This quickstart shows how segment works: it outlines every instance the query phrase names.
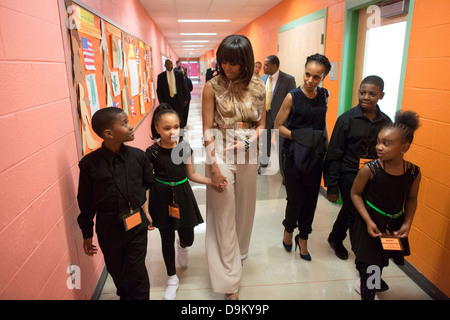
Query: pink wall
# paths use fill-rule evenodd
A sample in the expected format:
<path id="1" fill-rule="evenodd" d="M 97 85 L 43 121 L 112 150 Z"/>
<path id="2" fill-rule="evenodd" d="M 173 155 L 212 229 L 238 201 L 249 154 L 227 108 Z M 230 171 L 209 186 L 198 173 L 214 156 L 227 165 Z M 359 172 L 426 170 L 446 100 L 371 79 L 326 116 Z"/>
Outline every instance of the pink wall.
<path id="1" fill-rule="evenodd" d="M 101 253 L 92 258 L 85 255 L 82 248 L 82 237 L 76 221 L 78 210 L 76 199 L 78 180 L 78 139 L 73 110 L 69 80 L 71 76 L 66 67 L 65 47 L 65 34 L 61 32 L 59 7 L 60 0 L 36 0 L 20 1 L 0 0 L 0 95 L 1 99 L 0 114 L 0 126 L 2 130 L 0 141 L 0 263 L 0 299 L 90 299 L 104 265 Z M 92 0 L 84 2 L 90 7 L 153 47 L 154 79 L 162 69 L 160 55 L 161 50 L 176 59 L 175 54 L 153 22 L 137 0 Z M 69 275 L 66 270 L 71 263 L 81 267 L 81 289 L 68 290 L 66 283 Z M 149 133 L 150 116 L 138 128 L 134 145 L 144 149 L 150 144 Z"/>

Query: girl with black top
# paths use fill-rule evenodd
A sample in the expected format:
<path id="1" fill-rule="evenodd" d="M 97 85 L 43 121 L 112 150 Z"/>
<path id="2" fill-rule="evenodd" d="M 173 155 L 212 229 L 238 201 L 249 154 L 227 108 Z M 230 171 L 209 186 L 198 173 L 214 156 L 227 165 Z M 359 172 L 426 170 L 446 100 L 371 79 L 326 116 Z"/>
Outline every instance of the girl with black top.
<path id="1" fill-rule="evenodd" d="M 283 156 L 283 161 L 282 165 L 285 171 L 285 182 L 287 197 L 287 204 L 283 224 L 285 228 L 283 240 L 283 247 L 290 252 L 292 248 L 292 236 L 294 229 L 298 227 L 299 233 L 295 238 L 295 247 L 300 246 L 300 257 L 310 262 L 311 258 L 307 248 L 308 235 L 312 232 L 312 224 L 320 187 L 323 159 L 328 139 L 326 124 L 327 100 L 329 95 L 327 90 L 318 86 L 331 69 L 331 65 L 327 57 L 317 54 L 307 57 L 303 79 L 303 84 L 289 93 L 286 97 L 275 120 L 274 128 L 279 130 L 279 134 L 285 138 L 282 150 Z M 298 169 L 299 161 L 295 155 L 297 147 L 296 131 L 300 138 L 310 137 L 311 141 L 300 142 L 301 145 L 314 141 L 318 142 L 307 151 L 300 151 L 307 154 L 308 168 Z"/>
<path id="2" fill-rule="evenodd" d="M 151 217 L 150 224 L 159 229 L 161 236 L 163 258 L 165 262 L 168 276 L 168 285 L 164 295 L 164 300 L 171 300 L 175 299 L 179 283 L 176 273 L 174 244 L 175 238 L 175 230 L 177 230 L 179 238 L 177 242 L 179 264 L 183 267 L 187 266 L 188 258 L 188 247 L 192 245 L 194 240 L 194 227 L 204 222 L 188 180 L 207 185 L 211 184 L 211 179 L 194 171 L 192 159 L 192 151 L 187 142 L 179 142 L 180 120 L 178 114 L 168 104 L 162 103 L 154 112 L 151 127 L 153 139 L 160 138 L 153 145 L 146 149 L 146 153 L 153 169 L 156 182 L 150 189 L 149 200 L 149 212 Z"/>
<path id="3" fill-rule="evenodd" d="M 361 168 L 354 181 L 351 191 L 351 198 L 359 214 L 355 222 L 355 233 L 352 244 L 356 257 L 356 265 L 361 277 L 355 285 L 355 289 L 361 293 L 362 300 L 370 300 L 377 299 L 376 294 L 377 288 L 371 281 L 375 266 L 380 269 L 380 277 L 383 266 L 388 266 L 388 258 L 393 258 L 395 263 L 400 265 L 404 265 L 404 257 L 410 254 L 409 244 L 407 238 L 417 205 L 417 198 L 421 176 L 419 167 L 403 159 L 404 155 L 409 149 L 413 139 L 413 134 L 419 125 L 419 118 L 413 111 L 397 112 L 394 124 L 388 125 L 379 132 L 376 149 L 378 158 L 366 164 Z M 401 245 L 396 250 L 387 250 L 383 248 L 381 239 L 385 239 L 386 235 L 395 237 Z"/>

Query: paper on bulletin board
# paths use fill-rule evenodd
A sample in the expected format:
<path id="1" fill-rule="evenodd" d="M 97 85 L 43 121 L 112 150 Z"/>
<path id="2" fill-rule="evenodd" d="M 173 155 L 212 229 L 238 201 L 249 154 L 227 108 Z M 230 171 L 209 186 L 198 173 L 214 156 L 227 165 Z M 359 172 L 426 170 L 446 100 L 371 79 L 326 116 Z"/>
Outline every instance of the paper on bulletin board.
<path id="1" fill-rule="evenodd" d="M 119 67 L 120 60 L 119 41 L 118 37 L 114 35 L 111 35 L 112 49 L 113 64 L 113 68 L 118 69 Z"/>
<path id="2" fill-rule="evenodd" d="M 111 80 L 114 96 L 115 97 L 116 97 L 121 94 L 120 84 L 118 71 L 114 71 L 112 72 L 111 73 Z"/>
<path id="3" fill-rule="evenodd" d="M 139 94 L 139 79 L 138 68 L 136 60 L 133 59 L 129 59 L 128 63 L 128 67 L 130 80 L 130 84 L 131 96 L 133 97 Z"/>
<path id="4" fill-rule="evenodd" d="M 88 96 L 90 101 L 91 113 L 91 117 L 92 117 L 94 113 L 100 109 L 99 99 L 98 95 L 97 86 L 95 78 L 95 74 L 91 74 L 86 76 L 86 83 L 88 91 Z"/>
<path id="5" fill-rule="evenodd" d="M 76 14 L 74 14 L 74 20 L 76 24 L 78 31 L 87 35 L 89 35 L 98 39 L 101 39 L 101 30 L 95 26 L 94 19 L 94 15 L 80 7 L 77 7 Z"/>
<path id="6" fill-rule="evenodd" d="M 95 61 L 93 48 L 92 41 L 84 37 L 81 37 L 81 41 L 83 54 L 85 66 L 86 70 L 96 70 L 95 65 Z"/>

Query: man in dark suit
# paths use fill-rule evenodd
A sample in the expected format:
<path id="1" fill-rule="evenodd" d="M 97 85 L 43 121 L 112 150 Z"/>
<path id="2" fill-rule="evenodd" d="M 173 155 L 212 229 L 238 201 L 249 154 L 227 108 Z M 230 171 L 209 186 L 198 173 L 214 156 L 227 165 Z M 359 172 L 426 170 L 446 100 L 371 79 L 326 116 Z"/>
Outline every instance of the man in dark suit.
<path id="1" fill-rule="evenodd" d="M 212 68 L 208 68 L 206 74 L 205 79 L 205 83 L 211 79 L 215 76 L 219 75 L 219 71 L 216 67 L 216 65 L 215 61 L 213 61 L 211 67 Z"/>
<path id="2" fill-rule="evenodd" d="M 266 85 L 266 119 L 267 141 L 267 151 L 266 155 L 270 158 L 271 148 L 271 138 L 273 131 L 272 131 L 275 119 L 280 108 L 287 94 L 296 87 L 295 77 L 283 72 L 279 69 L 280 63 L 278 57 L 274 55 L 270 55 L 265 60 L 263 68 L 265 73 L 260 78 Z M 277 145 L 281 175 L 283 175 L 281 157 L 281 152 L 282 138 L 280 135 L 278 146 Z M 260 167 L 264 168 L 268 166 L 268 158 L 267 161 L 260 161 L 261 163 Z"/>
<path id="3" fill-rule="evenodd" d="M 173 62 L 168 58 L 165 62 L 165 66 L 166 70 L 159 74 L 157 80 L 157 94 L 159 102 L 160 103 L 164 102 L 170 104 L 175 111 L 179 114 L 180 120 L 180 124 L 184 124 L 183 113 L 184 109 L 187 104 L 188 100 L 188 91 L 187 91 L 183 75 L 181 71 L 173 68 Z"/>

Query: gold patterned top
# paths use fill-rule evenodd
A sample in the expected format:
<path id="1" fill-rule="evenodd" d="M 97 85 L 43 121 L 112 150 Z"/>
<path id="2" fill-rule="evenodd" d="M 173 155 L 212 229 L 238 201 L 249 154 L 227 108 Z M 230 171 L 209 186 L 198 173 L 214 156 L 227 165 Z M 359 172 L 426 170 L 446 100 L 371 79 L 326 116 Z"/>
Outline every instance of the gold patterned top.
<path id="1" fill-rule="evenodd" d="M 229 145 L 234 140 L 239 140 L 244 141 L 254 134 L 257 124 L 260 120 L 263 112 L 265 112 L 265 86 L 263 81 L 257 77 L 253 76 L 242 98 L 236 97 L 229 88 L 232 84 L 230 81 L 230 86 L 226 87 L 219 82 L 219 77 L 213 77 L 210 81 L 215 94 L 214 123 L 215 128 L 222 134 L 222 139 L 215 139 L 215 145 L 216 155 L 220 154 L 224 147 Z M 228 163 L 237 163 L 237 159 L 231 160 L 229 153 L 220 157 Z M 243 122 L 246 124 L 253 123 L 253 125 L 248 126 L 234 126 Z M 250 157 L 246 156 L 247 162 Z"/>
<path id="2" fill-rule="evenodd" d="M 210 82 L 215 93 L 215 104 L 214 121 L 217 126 L 232 125 L 237 122 L 258 122 L 264 109 L 265 101 L 265 87 L 263 81 L 255 76 L 253 76 L 244 95 L 243 99 L 239 99 L 233 95 L 232 95 L 230 90 L 219 83 L 219 77 L 214 77 Z"/>

